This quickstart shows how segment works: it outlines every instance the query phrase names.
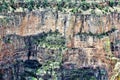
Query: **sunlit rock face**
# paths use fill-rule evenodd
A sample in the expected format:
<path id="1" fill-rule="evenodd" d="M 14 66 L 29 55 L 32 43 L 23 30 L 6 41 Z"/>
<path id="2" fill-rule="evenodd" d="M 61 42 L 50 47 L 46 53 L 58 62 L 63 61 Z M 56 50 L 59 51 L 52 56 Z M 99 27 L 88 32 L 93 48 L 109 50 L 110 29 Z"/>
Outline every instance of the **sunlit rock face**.
<path id="1" fill-rule="evenodd" d="M 27 15 L 19 15 L 13 16 L 15 15 L 11 16 L 10 14 L 10 18 L 14 18 L 10 21 L 12 22 L 7 23 L 9 27 L 10 26 L 11 26 L 11 30 L 10 28 L 8 28 L 7 33 L 10 34 L 14 33 L 22 35 L 22 34 L 25 35 L 35 34 L 40 33 L 37 31 L 49 31 L 50 29 L 53 30 L 58 29 L 61 33 L 65 34 L 63 33 L 69 34 L 66 36 L 69 36 L 71 31 L 71 34 L 74 26 L 75 33 L 79 32 L 81 28 L 82 30 L 82 32 L 88 32 L 97 33 L 101 33 L 109 30 L 113 27 L 115 27 L 119 29 L 119 16 L 120 14 L 116 13 L 114 13 L 106 15 L 99 16 L 91 14 L 83 15 L 81 14 L 77 15 L 76 20 L 75 22 L 75 16 L 72 14 L 71 13 L 67 14 L 59 12 L 56 15 L 56 11 L 48 10 L 44 9 L 41 11 L 34 11 L 28 14 L 29 13 L 23 13 Z M 14 23 L 14 27 L 13 26 Z M 12 29 L 13 27 L 14 29 Z M 16 27 L 17 26 L 19 27 Z"/>

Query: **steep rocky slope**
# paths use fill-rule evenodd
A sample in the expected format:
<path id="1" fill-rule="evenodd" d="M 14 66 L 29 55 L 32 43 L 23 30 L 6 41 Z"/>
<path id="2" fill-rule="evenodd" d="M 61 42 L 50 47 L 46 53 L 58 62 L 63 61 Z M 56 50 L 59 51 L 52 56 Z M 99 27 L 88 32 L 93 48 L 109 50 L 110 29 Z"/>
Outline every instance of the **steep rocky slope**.
<path id="1" fill-rule="evenodd" d="M 93 9 L 93 12 L 90 7 L 89 9 L 85 10 L 87 8 L 83 8 L 83 10 L 77 10 L 73 8 L 72 10 L 64 7 L 62 11 L 52 8 L 41 8 L 30 11 L 25 10 L 25 12 L 15 12 L 17 11 L 10 13 L 6 14 L 2 14 L 0 30 L 0 62 L 1 74 L 3 75 L 3 79 L 7 80 L 11 80 L 14 76 L 14 80 L 19 79 L 23 79 L 19 76 L 25 72 L 25 71 L 24 62 L 30 58 L 30 60 L 36 60 L 41 64 L 48 63 L 45 61 L 51 61 L 52 59 L 56 60 L 56 55 L 58 58 L 57 59 L 61 61 L 60 67 L 62 67 L 63 71 L 71 69 L 75 70 L 80 68 L 80 72 L 81 70 L 87 67 L 88 72 L 90 71 L 92 76 L 98 75 L 94 73 L 97 73 L 97 71 L 100 76 L 96 76 L 97 80 L 119 80 L 119 76 L 120 48 L 120 12 L 119 5 L 116 6 L 109 7 L 109 11 L 104 12 L 104 11 L 98 8 Z M 65 44 L 64 42 L 66 49 L 62 51 L 52 47 L 56 45 L 53 40 L 58 41 L 56 46 L 59 47 L 59 40 L 62 36 L 64 38 Z M 58 80 L 71 80 L 68 77 L 74 73 L 68 72 L 70 73 L 67 77 L 66 74 L 60 74 L 66 77 Z M 59 32 L 61 37 L 56 40 L 54 37 L 59 37 L 59 34 L 58 36 L 50 35 L 52 31 L 55 34 L 56 31 Z M 106 1 L 105 3 L 100 3 L 100 6 L 103 6 L 108 5 Z M 85 75 L 79 75 L 78 79 L 82 76 L 83 80 Z M 62 55 L 62 59 L 60 58 L 59 57 L 59 53 L 63 54 Z M 36 75 L 30 74 L 37 78 L 38 78 L 42 75 L 36 77 Z M 29 75 L 29 68 L 27 74 L 25 73 L 25 75 Z M 36 71 L 36 74 L 40 73 L 39 68 L 37 73 Z M 86 77 L 88 74 L 84 70 Z M 54 6 L 56 6 L 56 4 L 50 3 Z M 52 75 L 52 79 L 56 79 Z M 49 38 L 51 42 L 49 45 Z M 35 73 L 36 69 L 34 72 L 34 69 L 32 73 Z M 29 80 L 28 76 L 26 79 Z M 45 39 L 43 38 L 41 37 L 45 37 Z M 51 44 L 53 44 L 51 48 Z M 102 71 L 103 69 L 103 73 L 102 75 Z M 19 72 L 19 74 L 15 73 Z M 81 72 L 79 74 L 83 74 Z M 43 78 L 44 80 L 44 76 L 42 76 Z M 75 73 L 77 73 L 76 70 Z M 4 76 L 7 75 L 7 77 Z M 42 42 L 44 43 L 39 43 Z M 91 70 L 88 69 L 90 68 Z"/>

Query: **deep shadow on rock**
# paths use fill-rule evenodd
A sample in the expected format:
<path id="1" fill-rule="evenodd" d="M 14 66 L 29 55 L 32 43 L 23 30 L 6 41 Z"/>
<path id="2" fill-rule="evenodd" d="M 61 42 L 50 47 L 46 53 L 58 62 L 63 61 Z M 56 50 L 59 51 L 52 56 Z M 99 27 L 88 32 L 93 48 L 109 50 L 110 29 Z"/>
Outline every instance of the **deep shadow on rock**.
<path id="1" fill-rule="evenodd" d="M 76 69 L 62 69 L 62 76 L 61 74 L 62 80 L 108 80 L 108 74 L 106 70 L 102 68 L 97 67 L 96 69 L 95 69 L 91 67 L 82 67 L 84 68 Z"/>
<path id="2" fill-rule="evenodd" d="M 26 60 L 24 63 L 24 67 L 26 67 L 34 69 L 35 69 L 39 68 L 43 65 L 41 64 L 36 60 Z"/>

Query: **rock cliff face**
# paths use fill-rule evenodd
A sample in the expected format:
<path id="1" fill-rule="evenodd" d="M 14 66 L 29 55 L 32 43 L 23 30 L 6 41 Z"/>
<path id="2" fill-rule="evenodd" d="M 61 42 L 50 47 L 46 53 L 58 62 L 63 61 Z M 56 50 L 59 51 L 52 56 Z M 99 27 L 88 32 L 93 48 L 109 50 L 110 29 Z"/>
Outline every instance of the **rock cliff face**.
<path id="1" fill-rule="evenodd" d="M 6 15 L 9 19 L 8 23 L 6 21 L 0 24 L 1 25 L 0 30 L 0 71 L 3 76 L 1 79 L 7 80 L 11 80 L 22 79 L 19 75 L 24 74 L 29 75 L 25 73 L 25 71 L 24 62 L 29 59 L 31 59 L 39 61 L 39 63 L 43 64 L 44 63 L 48 60 L 56 60 L 56 56 L 60 55 L 58 53 L 62 53 L 62 62 L 61 67 L 67 71 L 67 69 L 82 69 L 86 67 L 90 68 L 91 70 L 90 72 L 88 68 L 88 70 L 93 77 L 94 75 L 97 80 L 111 80 L 109 79 L 115 80 L 115 79 L 120 73 L 116 73 L 120 70 L 116 68 L 119 64 L 120 56 L 120 12 L 115 12 L 115 11 L 108 14 L 98 15 L 86 13 L 88 12 L 72 14 L 71 12 L 67 13 L 65 13 L 52 9 L 47 8 L 45 9 L 41 8 L 38 10 L 36 10 L 29 12 L 22 13 L 18 12 L 12 14 L 8 14 Z M 60 31 L 61 36 L 65 38 L 65 45 L 67 49 L 62 52 L 59 50 L 49 49 L 45 47 L 41 46 L 40 47 L 38 43 L 35 43 L 44 36 L 49 32 L 52 31 L 56 31 L 57 29 L 59 33 Z M 63 75 L 59 80 L 73 80 L 68 78 L 68 76 L 72 75 L 74 73 L 68 72 L 70 73 L 66 78 L 67 74 L 63 74 Z M 82 76 L 81 80 L 85 79 L 84 75 L 90 75 L 86 73 L 82 75 L 79 75 L 78 79 Z M 101 75 L 103 69 L 103 74 L 105 71 L 105 74 Z M 24 79 L 29 80 L 29 78 Z M 47 41 L 47 37 L 45 40 Z M 19 74 L 15 74 L 18 73 L 19 71 Z M 78 74 L 82 74 L 82 71 L 81 73 Z M 39 76 L 36 77 L 39 78 Z M 65 77 L 64 79 L 62 77 Z M 97 73 L 99 74 L 94 74 Z"/>

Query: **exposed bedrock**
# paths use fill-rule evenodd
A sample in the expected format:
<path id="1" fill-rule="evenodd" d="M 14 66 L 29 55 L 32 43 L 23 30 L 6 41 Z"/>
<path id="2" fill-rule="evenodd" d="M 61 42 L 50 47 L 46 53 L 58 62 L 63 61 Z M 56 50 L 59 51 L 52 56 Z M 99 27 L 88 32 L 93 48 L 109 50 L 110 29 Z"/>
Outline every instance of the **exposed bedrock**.
<path id="1" fill-rule="evenodd" d="M 92 67 L 93 69 L 92 73 L 90 73 L 91 75 L 98 75 L 94 73 L 100 72 L 98 71 L 93 71 L 98 67 L 103 68 L 108 73 L 108 76 L 112 76 L 110 75 L 113 74 L 114 65 L 116 64 L 116 58 L 118 59 L 120 58 L 120 13 L 118 13 L 114 12 L 106 15 L 96 16 L 98 15 L 88 14 L 84 15 L 82 14 L 78 14 L 74 15 L 70 13 L 66 13 L 66 14 L 52 10 L 42 9 L 44 10 L 38 11 L 34 11 L 30 13 L 26 13 L 25 15 L 10 15 L 9 17 L 13 19 L 8 23 L 7 24 L 7 25 L 0 24 L 1 25 L 0 30 L 0 55 L 1 53 L 0 62 L 0 68 L 1 68 L 5 69 L 3 71 L 1 70 L 2 73 L 6 72 L 7 75 L 11 75 L 7 73 L 9 73 L 16 74 L 12 72 L 15 72 L 24 71 L 22 66 L 24 61 L 29 60 L 36 60 L 41 64 L 42 64 L 47 60 L 56 60 L 56 57 L 60 51 L 61 50 L 56 50 L 44 48 L 35 43 L 37 42 L 36 41 L 40 39 L 43 31 L 45 34 L 51 30 L 54 31 L 57 29 L 65 38 L 66 45 L 67 49 L 63 52 L 60 54 L 63 54 L 62 63 L 62 67 L 66 69 L 77 69 L 85 67 Z M 96 79 L 99 80 L 108 80 L 110 79 L 106 78 L 106 73 L 102 78 Z M 16 79 L 16 77 L 12 76 L 12 77 L 8 76 L 9 80 L 13 77 Z M 20 60 L 21 63 L 17 64 L 17 60 L 18 61 Z M 115 57 L 115 59 L 112 60 L 110 57 Z M 17 65 L 20 67 L 15 67 L 15 65 Z M 19 76 L 18 77 L 18 79 L 22 79 Z M 13 71 L 8 71 L 7 69 L 11 70 Z M 88 74 L 85 75 L 89 75 L 89 74 L 88 72 Z M 6 77 L 5 75 L 3 78 Z M 70 79 L 68 78 L 69 79 L 64 79 L 66 80 Z M 81 76 L 84 77 L 84 75 Z M 101 76 L 96 76 L 99 77 Z"/>

